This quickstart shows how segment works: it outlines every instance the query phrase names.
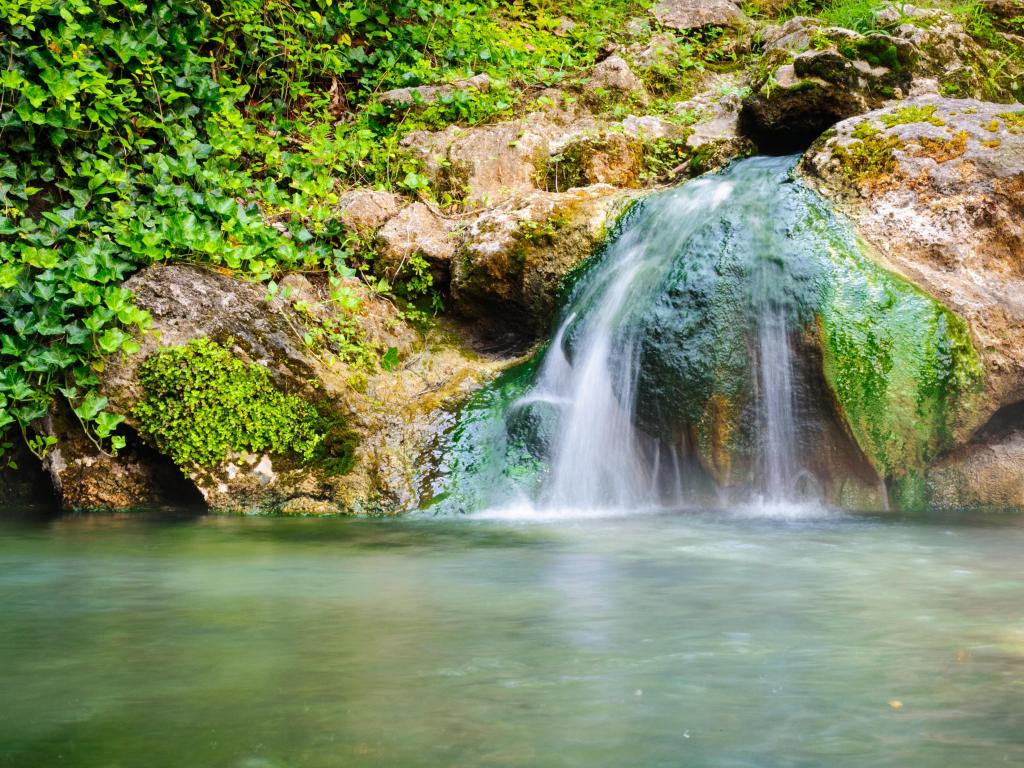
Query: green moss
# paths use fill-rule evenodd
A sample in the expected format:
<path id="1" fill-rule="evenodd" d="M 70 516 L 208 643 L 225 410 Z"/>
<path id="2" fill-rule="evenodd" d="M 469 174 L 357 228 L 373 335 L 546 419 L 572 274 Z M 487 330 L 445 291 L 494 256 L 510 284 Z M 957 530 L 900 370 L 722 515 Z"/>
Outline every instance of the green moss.
<path id="1" fill-rule="evenodd" d="M 855 440 L 881 476 L 897 478 L 922 469 L 939 453 L 952 445 L 952 429 L 959 415 L 971 406 L 983 383 L 983 371 L 965 323 L 940 304 L 900 277 L 884 271 L 853 248 L 832 254 L 835 272 L 831 289 L 819 315 L 823 343 L 825 375 Z"/>
<path id="2" fill-rule="evenodd" d="M 898 125 L 926 122 L 936 126 L 942 126 L 946 125 L 945 121 L 935 115 L 936 107 L 932 105 L 913 105 L 900 108 L 892 112 L 882 114 L 878 119 L 888 128 Z"/>
<path id="3" fill-rule="evenodd" d="M 832 155 L 840 162 L 844 175 L 858 186 L 874 187 L 882 184 L 898 172 L 899 166 L 893 150 L 903 148 L 903 142 L 897 137 L 878 133 L 866 135 L 861 139 L 846 146 L 835 146 Z"/>
<path id="4" fill-rule="evenodd" d="M 132 410 L 142 437 L 180 466 L 214 466 L 224 461 L 230 452 L 262 452 L 295 457 L 303 462 L 316 461 L 333 473 L 344 473 L 352 467 L 355 439 L 340 417 L 331 417 L 326 403 L 318 407 L 296 395 L 283 393 L 274 386 L 267 368 L 246 362 L 234 356 L 228 347 L 202 337 L 182 347 L 167 347 L 150 356 L 138 369 L 145 397 Z"/>
<path id="5" fill-rule="evenodd" d="M 1006 112 L 1000 113 L 996 116 L 1001 118 L 1005 124 L 1008 130 L 1012 133 L 1019 133 L 1024 132 L 1024 110 L 1013 112 Z"/>
<path id="6" fill-rule="evenodd" d="M 851 41 L 840 46 L 839 51 L 845 57 L 852 60 L 864 60 L 873 67 L 881 66 L 896 72 L 903 70 L 903 63 L 900 58 L 898 49 L 889 38 L 883 35 L 871 35 L 864 38 Z"/>

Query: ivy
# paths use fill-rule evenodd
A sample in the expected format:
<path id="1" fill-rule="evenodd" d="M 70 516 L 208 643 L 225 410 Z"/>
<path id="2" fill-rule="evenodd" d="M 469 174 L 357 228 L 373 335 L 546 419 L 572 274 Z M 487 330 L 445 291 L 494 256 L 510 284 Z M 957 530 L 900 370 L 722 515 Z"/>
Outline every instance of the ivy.
<path id="1" fill-rule="evenodd" d="M 574 0 L 567 6 L 544 0 L 452 0 L 221 0 L 207 4 L 183 0 L 0 0 L 0 52 L 6 67 L 0 76 L 0 456 L 18 432 L 38 455 L 52 443 L 32 430 L 57 399 L 66 399 L 100 449 L 115 453 L 125 441 L 116 433 L 121 421 L 99 394 L 100 377 L 110 356 L 134 353 L 152 321 L 122 284 L 140 268 L 160 260 L 197 263 L 268 283 L 292 271 L 327 273 L 340 312 L 351 311 L 354 300 L 344 281 L 358 265 L 351 236 L 339 222 L 335 206 L 344 186 L 369 185 L 426 197 L 432 193 L 418 161 L 402 152 L 399 141 L 409 130 L 456 121 L 475 123 L 508 113 L 514 104 L 514 84 L 555 84 L 593 61 L 605 36 L 646 0 Z M 455 94 L 417 114 L 393 112 L 374 100 L 383 89 L 451 80 L 484 71 L 501 83 L 489 94 Z M 426 296 L 437 310 L 428 275 L 420 268 L 392 280 L 397 297 Z M 580 21 L 568 34 L 556 31 L 566 12 Z"/>

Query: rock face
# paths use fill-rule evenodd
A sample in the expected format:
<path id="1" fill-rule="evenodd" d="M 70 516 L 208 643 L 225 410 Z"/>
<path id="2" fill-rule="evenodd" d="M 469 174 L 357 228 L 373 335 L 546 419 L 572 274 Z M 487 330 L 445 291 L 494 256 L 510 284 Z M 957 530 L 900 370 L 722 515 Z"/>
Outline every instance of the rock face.
<path id="1" fill-rule="evenodd" d="M 338 203 L 339 217 L 345 226 L 361 234 L 373 233 L 391 218 L 397 214 L 406 202 L 398 195 L 390 192 L 366 189 L 356 189 L 343 194 Z"/>
<path id="2" fill-rule="evenodd" d="M 1024 401 L 1024 148 L 1024 109 L 970 100 L 921 98 L 840 123 L 834 134 L 816 143 L 800 166 L 808 181 L 846 213 L 863 238 L 872 244 L 884 267 L 903 275 L 965 320 L 983 370 L 984 388 L 971 407 L 949 425 L 952 443 L 964 445 L 997 410 Z"/>
<path id="3" fill-rule="evenodd" d="M 101 389 L 111 402 L 109 408 L 126 416 L 128 428 L 137 428 L 132 409 L 145 395 L 139 379 L 139 366 L 162 347 L 183 345 L 196 338 L 207 338 L 226 344 L 243 360 L 266 366 L 277 389 L 328 405 L 340 413 L 356 444 L 355 465 L 346 474 L 292 457 L 263 454 L 230 454 L 223 463 L 213 467 L 185 466 L 181 469 L 211 509 L 219 511 L 262 510 L 295 514 L 394 511 L 415 503 L 415 465 L 434 411 L 450 399 L 462 397 L 495 369 L 496 364 L 472 359 L 446 345 L 425 346 L 398 319 L 392 306 L 364 295 L 357 319 L 369 342 L 381 349 L 394 346 L 400 362 L 395 372 L 357 368 L 333 356 L 329 343 L 308 345 L 303 337 L 316 321 L 335 312 L 318 287 L 295 275 L 282 282 L 290 297 L 266 300 L 263 287 L 201 269 L 185 266 L 152 266 L 130 279 L 126 286 L 135 292 L 137 304 L 152 313 L 155 331 L 143 339 L 140 353 L 108 362 Z M 65 507 L 131 507 L 161 501 L 181 502 L 182 475 L 141 445 L 114 459 L 101 456 L 82 434 L 55 420 L 48 430 L 60 440 L 47 465 L 59 485 Z M 179 483 L 170 486 L 160 473 Z"/>
<path id="4" fill-rule="evenodd" d="M 886 101 L 927 92 L 953 94 L 1008 102 L 1022 95 L 1021 64 L 1010 61 L 997 61 L 998 53 L 981 48 L 949 13 L 906 6 L 899 11 L 886 8 L 877 19 L 888 33 L 860 34 L 848 29 L 829 27 L 814 19 L 799 16 L 762 32 L 764 55 L 761 77 L 754 79 L 752 94 L 745 100 L 740 118 L 741 129 L 765 151 L 785 153 L 805 148 L 823 131 L 840 120 L 881 107 Z M 986 78 L 985 71 L 997 74 Z"/>
<path id="5" fill-rule="evenodd" d="M 728 0 L 663 0 L 652 10 L 656 19 L 663 26 L 682 31 L 709 26 L 740 26 L 747 20 L 738 5 Z"/>
<path id="6" fill-rule="evenodd" d="M 628 199 L 621 191 L 607 185 L 597 185 L 560 193 L 537 191 L 515 198 L 477 218 L 466 230 L 464 239 L 453 262 L 451 289 L 456 308 L 467 318 L 495 328 L 486 335 L 500 339 L 506 329 L 515 328 L 520 335 L 532 338 L 547 332 L 554 313 L 556 290 L 563 277 L 593 252 Z"/>
<path id="7" fill-rule="evenodd" d="M 933 506 L 943 508 L 975 508 L 979 507 L 1024 509 L 1024 407 L 1018 406 L 1007 409 L 969 443 L 940 460 L 928 470 L 926 484 L 927 502 Z"/>
<path id="8" fill-rule="evenodd" d="M 457 246 L 455 223 L 445 218 L 422 202 L 416 202 L 407 206 L 381 227 L 376 236 L 381 248 L 382 268 L 388 278 L 394 280 L 413 256 L 418 254 L 426 259 L 434 276 L 434 285 L 444 290 L 449 281 L 450 263 Z"/>

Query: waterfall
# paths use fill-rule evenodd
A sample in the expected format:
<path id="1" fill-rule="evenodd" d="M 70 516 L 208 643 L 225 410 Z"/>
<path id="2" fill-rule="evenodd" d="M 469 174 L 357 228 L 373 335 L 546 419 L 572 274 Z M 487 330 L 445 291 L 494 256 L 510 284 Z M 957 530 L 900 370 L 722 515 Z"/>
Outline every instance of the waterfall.
<path id="1" fill-rule="evenodd" d="M 810 317 L 802 313 L 822 290 L 818 232 L 801 230 L 810 213 L 806 191 L 789 181 L 794 158 L 753 158 L 640 201 L 601 254 L 578 275 L 564 301 L 554 334 L 525 384 L 493 389 L 452 433 L 463 442 L 439 451 L 453 467 L 464 467 L 459 493 L 461 508 L 526 503 L 530 508 L 556 511 L 677 507 L 708 503 L 786 505 L 807 498 L 800 486 L 814 486 L 814 478 L 801 466 L 800 435 L 791 338 Z"/>

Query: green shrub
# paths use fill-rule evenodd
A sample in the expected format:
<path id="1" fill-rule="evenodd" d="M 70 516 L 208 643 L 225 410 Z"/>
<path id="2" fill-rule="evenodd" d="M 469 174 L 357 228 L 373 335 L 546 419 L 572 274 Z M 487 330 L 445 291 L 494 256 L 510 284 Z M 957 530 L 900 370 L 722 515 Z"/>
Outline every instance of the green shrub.
<path id="1" fill-rule="evenodd" d="M 283 393 L 275 387 L 266 368 L 260 365 L 247 363 L 233 355 L 228 347 L 203 338 L 192 341 L 185 346 L 163 348 L 140 365 L 139 377 L 145 396 L 132 410 L 142 437 L 181 466 L 213 466 L 223 462 L 230 452 L 270 453 L 296 456 L 307 462 L 322 455 L 330 426 L 313 405 L 296 395 Z"/>

